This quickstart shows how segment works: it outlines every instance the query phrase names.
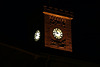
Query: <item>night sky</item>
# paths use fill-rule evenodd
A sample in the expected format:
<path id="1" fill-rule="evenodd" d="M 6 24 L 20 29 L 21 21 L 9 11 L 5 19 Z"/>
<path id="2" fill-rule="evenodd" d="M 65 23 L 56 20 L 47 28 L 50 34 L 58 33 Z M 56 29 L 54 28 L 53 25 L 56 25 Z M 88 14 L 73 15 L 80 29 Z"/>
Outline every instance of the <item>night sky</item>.
<path id="1" fill-rule="evenodd" d="M 12 33 L 12 27 L 16 28 L 15 29 L 14 31 L 13 29 L 13 33 L 16 34 L 22 34 L 23 36 L 20 38 L 19 38 L 16 36 L 17 40 L 18 38 L 19 40 L 27 38 L 28 37 L 23 37 L 27 34 L 24 35 L 22 33 L 18 33 L 19 32 L 24 32 L 26 27 L 25 28 L 25 24 L 27 26 L 23 21 L 23 23 L 19 23 L 23 20 L 19 19 L 15 19 L 19 17 L 21 18 L 22 14 L 23 13 L 27 13 L 31 14 L 33 10 L 34 13 L 35 12 L 38 10 L 34 10 L 38 7 L 36 6 L 40 6 L 40 8 L 44 5 L 45 5 L 58 8 L 61 9 L 62 9 L 74 12 L 74 19 L 72 21 L 72 38 L 73 54 L 72 52 L 73 57 L 82 58 L 82 59 L 86 58 L 90 60 L 90 59 L 94 61 L 99 61 L 100 59 L 100 41 L 99 43 L 100 39 L 99 40 L 100 36 L 100 33 L 99 28 L 100 30 L 99 22 L 100 22 L 99 18 L 100 14 L 99 5 L 97 1 L 83 1 L 79 0 L 81 1 L 75 0 L 76 1 L 69 0 L 71 1 L 65 0 L 52 0 L 50 1 L 44 0 L 42 1 L 35 1 L 30 3 L 32 4 L 25 2 L 13 2 L 15 3 L 7 2 L 3 2 L 0 7 L 1 7 L 1 15 L 2 19 L 1 17 L 2 24 L 0 21 L 1 27 L 1 32 L 2 32 L 0 36 L 2 37 L 1 38 L 4 38 L 0 40 L 2 41 L 6 39 L 11 37 L 12 36 L 12 38 L 14 38 L 13 36 L 15 36 L 15 35 L 11 35 L 10 33 L 11 31 Z M 4 33 L 8 33 L 9 35 L 9 36 L 5 36 L 7 34 Z M 5 37 L 3 37 L 1 36 L 4 35 Z M 12 22 L 16 21 L 15 22 L 15 23 Z M 7 30 L 10 29 L 10 31 Z M 22 44 L 24 42 L 23 40 Z M 37 17 L 36 14 L 35 16 Z M 22 19 L 25 21 L 23 18 Z M 21 20 L 20 22 L 18 21 Z M 34 15 L 33 13 L 32 15 Z M 17 33 L 15 32 L 17 31 Z M 5 40 L 4 42 L 6 42 Z M 14 25 L 11 25 L 12 24 Z"/>

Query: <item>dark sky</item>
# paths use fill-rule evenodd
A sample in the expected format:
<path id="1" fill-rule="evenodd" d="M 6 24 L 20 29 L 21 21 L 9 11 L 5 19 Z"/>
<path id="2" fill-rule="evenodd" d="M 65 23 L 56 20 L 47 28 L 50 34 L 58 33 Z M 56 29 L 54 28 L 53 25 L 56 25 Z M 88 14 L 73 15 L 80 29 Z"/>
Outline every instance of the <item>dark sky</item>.
<path id="1" fill-rule="evenodd" d="M 73 45 L 73 55 L 78 57 L 82 57 L 82 58 L 90 58 L 90 59 L 94 59 L 95 61 L 97 60 L 100 59 L 99 57 L 100 55 L 99 54 L 100 54 L 100 48 L 99 48 L 100 42 L 99 43 L 100 39 L 99 39 L 100 38 L 100 31 L 99 30 L 100 29 L 99 22 L 100 21 L 99 19 L 99 16 L 100 16 L 99 4 L 98 1 L 86 1 L 84 0 L 84 1 L 82 1 L 80 0 L 79 2 L 78 0 L 42 0 L 42 1 L 41 0 L 40 1 L 39 0 L 38 1 L 34 1 L 30 3 L 30 2 L 26 2 L 24 1 L 24 2 L 3 2 L 0 7 L 1 8 L 1 16 L 2 16 L 1 21 L 3 22 L 1 23 L 1 29 L 3 33 L 2 34 L 4 34 L 4 33 L 9 33 L 10 36 L 7 36 L 9 38 L 11 36 L 10 32 L 12 32 L 12 30 L 8 31 L 8 29 L 12 29 L 12 27 L 14 27 L 15 28 L 15 30 L 13 30 L 14 32 L 13 32 L 15 34 L 16 33 L 16 34 L 22 34 L 22 33 L 18 33 L 19 31 L 22 32 L 22 30 L 23 30 L 23 32 L 25 31 L 25 28 L 27 28 L 25 27 L 25 23 L 20 23 L 22 20 L 19 22 L 20 19 L 15 19 L 19 17 L 21 18 L 21 15 L 23 18 L 22 13 L 29 13 L 29 14 L 32 13 L 32 10 L 33 12 L 36 12 L 37 10 L 35 10 L 37 8 L 37 6 L 39 6 L 42 7 L 43 5 L 51 6 L 51 7 L 55 7 L 60 9 L 65 9 L 65 10 L 68 10 L 74 12 L 74 19 L 72 20 L 72 42 L 73 44 L 72 45 Z M 25 35 L 24 35 L 20 38 L 19 39 L 21 39 L 21 38 L 23 39 L 24 38 L 25 39 Z M 14 20 L 16 22 L 16 24 L 15 23 L 13 23 Z M 3 31 L 7 30 L 6 32 Z M 26 21 L 22 18 L 24 21 Z M 22 29 L 22 30 L 19 30 L 19 29 Z M 13 26 L 11 26 L 13 24 Z M 15 28 L 16 26 L 17 28 Z M 16 38 L 18 38 L 17 36 Z M 31 14 L 34 15 L 34 14 Z M 15 36 L 15 35 L 12 35 Z M 14 26 L 14 25 L 16 25 Z M 24 26 L 22 27 L 22 26 Z M 17 30 L 15 31 L 15 30 Z M 17 31 L 17 33 L 16 32 Z M 12 38 L 14 38 L 12 37 Z M 35 16 L 36 16 L 36 15 Z M 15 18 L 14 18 L 15 17 Z M 16 21 L 15 20 L 16 20 Z M 18 22 L 18 23 L 17 22 Z M 5 24 L 6 23 L 6 24 Z M 23 24 L 24 24 L 24 25 Z M 18 27 L 17 27 L 18 26 Z M 23 29 L 24 29 L 24 30 Z M 2 37 L 3 38 L 3 37 Z"/>

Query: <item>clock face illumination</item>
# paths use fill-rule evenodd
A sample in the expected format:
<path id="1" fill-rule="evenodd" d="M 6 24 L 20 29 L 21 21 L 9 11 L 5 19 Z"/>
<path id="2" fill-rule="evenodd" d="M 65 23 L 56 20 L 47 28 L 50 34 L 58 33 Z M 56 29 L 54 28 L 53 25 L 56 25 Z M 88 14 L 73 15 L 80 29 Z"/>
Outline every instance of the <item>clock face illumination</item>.
<path id="1" fill-rule="evenodd" d="M 37 30 L 34 36 L 35 41 L 38 41 L 40 38 L 40 32 L 41 31 Z"/>
<path id="2" fill-rule="evenodd" d="M 53 34 L 56 39 L 61 39 L 63 37 L 63 33 L 62 32 L 59 28 L 55 28 L 53 31 Z"/>

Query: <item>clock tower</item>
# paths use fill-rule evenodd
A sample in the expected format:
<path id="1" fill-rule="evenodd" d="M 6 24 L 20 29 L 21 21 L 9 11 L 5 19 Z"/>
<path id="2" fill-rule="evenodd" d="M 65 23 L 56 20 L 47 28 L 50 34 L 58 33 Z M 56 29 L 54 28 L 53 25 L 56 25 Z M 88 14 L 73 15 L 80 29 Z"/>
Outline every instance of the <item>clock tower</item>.
<path id="1" fill-rule="evenodd" d="M 47 47 L 59 50 L 67 51 L 72 52 L 72 46 L 71 31 L 71 21 L 73 18 L 73 13 L 71 12 L 60 9 L 55 8 L 51 7 L 44 6 L 44 12 L 43 10 L 44 18 L 44 32 L 45 40 L 44 38 L 45 43 L 45 47 Z"/>

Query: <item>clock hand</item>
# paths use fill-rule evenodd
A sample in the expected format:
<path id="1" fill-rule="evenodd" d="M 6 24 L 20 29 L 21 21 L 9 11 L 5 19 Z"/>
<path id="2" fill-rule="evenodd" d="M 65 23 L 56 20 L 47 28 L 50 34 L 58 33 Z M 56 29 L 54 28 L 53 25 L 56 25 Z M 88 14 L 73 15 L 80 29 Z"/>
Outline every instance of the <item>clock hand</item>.
<path id="1" fill-rule="evenodd" d="M 58 34 L 57 30 L 56 33 Z"/>
<path id="2" fill-rule="evenodd" d="M 60 34 L 58 32 L 57 30 L 57 34 Z"/>

